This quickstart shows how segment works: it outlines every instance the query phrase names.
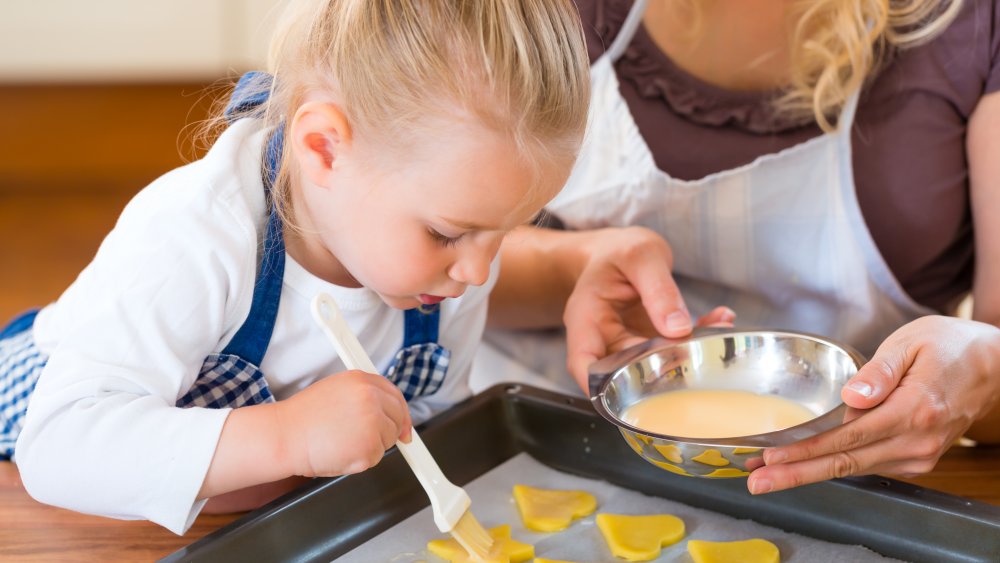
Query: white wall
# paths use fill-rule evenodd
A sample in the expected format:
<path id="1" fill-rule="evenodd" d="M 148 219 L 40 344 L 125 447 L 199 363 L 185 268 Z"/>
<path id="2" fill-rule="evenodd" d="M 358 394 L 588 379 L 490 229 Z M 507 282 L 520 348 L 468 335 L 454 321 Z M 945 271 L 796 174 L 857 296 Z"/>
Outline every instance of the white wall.
<path id="1" fill-rule="evenodd" d="M 0 82 L 135 81 L 210 80 L 235 72 L 265 67 L 268 36 L 281 0 L 1 0 L 0 12 Z"/>

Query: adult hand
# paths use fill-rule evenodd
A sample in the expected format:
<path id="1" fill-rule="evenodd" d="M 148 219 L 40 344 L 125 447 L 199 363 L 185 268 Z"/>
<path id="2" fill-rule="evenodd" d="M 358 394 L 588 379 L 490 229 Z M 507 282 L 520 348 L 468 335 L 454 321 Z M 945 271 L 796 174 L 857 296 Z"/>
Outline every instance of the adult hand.
<path id="1" fill-rule="evenodd" d="M 657 335 L 675 338 L 689 334 L 693 328 L 691 318 L 671 274 L 672 253 L 666 241 L 653 231 L 640 227 L 602 229 L 592 231 L 586 242 L 587 261 L 566 304 L 563 319 L 567 330 L 568 369 L 582 389 L 587 389 L 587 367 L 599 358 Z M 736 314 L 727 308 L 719 307 L 698 320 L 697 326 L 730 326 Z"/>
<path id="2" fill-rule="evenodd" d="M 285 400 L 275 403 L 280 408 L 279 421 L 295 474 L 310 477 L 359 473 L 375 465 L 382 459 L 384 452 L 399 440 L 409 441 L 412 424 L 406 402 L 398 388 L 383 376 L 352 369 L 318 381 Z"/>
<path id="3" fill-rule="evenodd" d="M 1000 402 L 1000 329 L 989 324 L 939 316 L 922 317 L 902 327 L 885 340 L 873 357 L 843 388 L 842 397 L 846 404 L 858 410 L 843 426 L 794 444 L 764 451 L 765 466 L 755 470 L 748 479 L 748 487 L 753 494 L 771 492 L 838 477 L 878 473 L 913 475 L 931 471 L 940 457 L 977 419 L 987 415 Z"/>

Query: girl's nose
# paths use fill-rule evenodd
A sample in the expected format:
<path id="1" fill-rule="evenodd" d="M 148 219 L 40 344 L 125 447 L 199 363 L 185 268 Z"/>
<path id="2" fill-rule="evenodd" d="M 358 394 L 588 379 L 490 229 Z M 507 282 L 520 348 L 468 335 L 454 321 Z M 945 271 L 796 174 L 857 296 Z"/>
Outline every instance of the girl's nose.
<path id="1" fill-rule="evenodd" d="M 448 274 L 454 280 L 467 285 L 481 286 L 489 279 L 491 262 L 499 249 L 500 240 L 491 240 L 485 244 L 469 245 L 457 258 L 450 268 Z"/>
<path id="2" fill-rule="evenodd" d="M 484 253 L 479 252 L 480 256 L 473 256 L 471 251 L 468 256 L 464 256 L 453 264 L 449 270 L 449 277 L 454 280 L 467 285 L 478 286 L 485 284 L 489 277 L 490 269 L 490 257 Z"/>

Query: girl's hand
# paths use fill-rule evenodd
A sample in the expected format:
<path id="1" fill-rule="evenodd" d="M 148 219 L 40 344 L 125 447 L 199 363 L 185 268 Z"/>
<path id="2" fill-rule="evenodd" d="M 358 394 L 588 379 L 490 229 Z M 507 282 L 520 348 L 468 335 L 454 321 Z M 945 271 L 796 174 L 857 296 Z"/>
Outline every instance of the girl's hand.
<path id="1" fill-rule="evenodd" d="M 692 321 L 671 274 L 672 254 L 667 242 L 653 231 L 640 227 L 602 229 L 593 231 L 585 242 L 587 261 L 566 304 L 563 318 L 567 331 L 568 369 L 581 387 L 587 390 L 587 367 L 597 359 L 660 334 L 666 337 L 682 337 L 692 332 Z M 699 326 L 730 326 L 736 314 L 727 308 L 719 307 L 697 321 Z"/>
<path id="2" fill-rule="evenodd" d="M 764 460 L 767 465 L 754 471 L 748 480 L 748 489 L 755 494 L 776 491 L 832 478 L 875 473 L 914 475 L 931 471 L 942 454 L 978 419 L 992 412 L 1000 400 L 1000 329 L 990 324 L 930 315 L 903 326 L 884 341 L 873 357 L 844 387 L 841 396 L 852 412 L 844 425 L 812 438 L 790 445 L 765 451 Z"/>
<path id="3" fill-rule="evenodd" d="M 382 376 L 355 370 L 334 375 L 318 381 L 287 399 L 278 402 L 278 421 L 294 474 L 311 477 L 359 473 L 377 464 L 386 450 L 398 440 L 408 441 L 412 424 L 406 402 L 398 388 Z"/>

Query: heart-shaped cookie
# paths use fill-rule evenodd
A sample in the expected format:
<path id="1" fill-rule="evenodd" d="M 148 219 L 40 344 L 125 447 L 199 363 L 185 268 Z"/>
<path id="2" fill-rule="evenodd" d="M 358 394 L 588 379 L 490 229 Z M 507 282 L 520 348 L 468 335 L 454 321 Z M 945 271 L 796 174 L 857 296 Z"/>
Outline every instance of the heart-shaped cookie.
<path id="1" fill-rule="evenodd" d="M 772 543 L 762 539 L 749 539 L 749 540 L 726 542 L 716 542 L 697 540 L 690 540 L 687 545 L 688 551 L 695 563 L 727 563 L 737 561 L 744 563 L 779 563 L 780 557 L 778 548 Z"/>
<path id="2" fill-rule="evenodd" d="M 678 517 L 664 514 L 635 516 L 631 515 L 597 514 L 596 522 L 612 554 L 617 557 L 632 561 L 649 561 L 659 556 L 662 547 L 676 543 L 684 537 L 685 529 L 683 521 Z"/>
<path id="3" fill-rule="evenodd" d="M 568 527 L 573 519 L 589 515 L 595 511 L 597 505 L 595 497 L 591 494 L 583 491 L 569 490 L 553 490 L 536 488 L 523 485 L 515 485 L 513 489 L 513 495 L 525 526 L 533 531 L 552 532 L 562 530 Z"/>

